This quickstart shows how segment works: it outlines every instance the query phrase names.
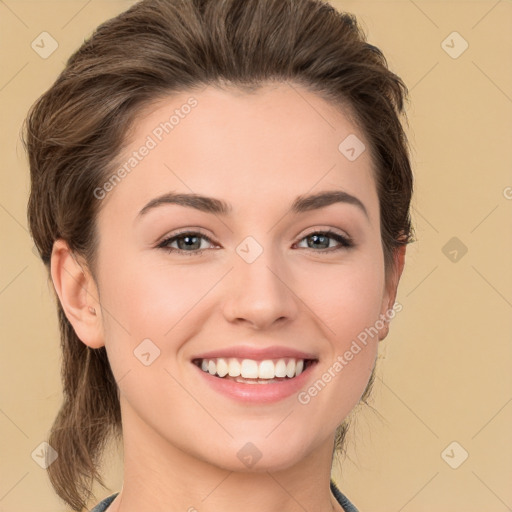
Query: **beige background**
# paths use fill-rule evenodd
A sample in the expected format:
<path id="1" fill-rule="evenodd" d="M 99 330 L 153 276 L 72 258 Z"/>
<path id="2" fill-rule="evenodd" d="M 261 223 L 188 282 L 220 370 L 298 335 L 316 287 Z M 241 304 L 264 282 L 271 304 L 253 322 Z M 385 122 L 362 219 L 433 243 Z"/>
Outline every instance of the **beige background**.
<path id="1" fill-rule="evenodd" d="M 412 211 L 418 241 L 409 247 L 407 263 L 397 298 L 405 309 L 393 320 L 389 337 L 380 346 L 380 359 L 372 409 L 363 409 L 349 436 L 350 449 L 342 470 L 333 473 L 342 490 L 362 512 L 501 512 L 512 510 L 512 342 L 512 272 L 510 262 L 512 243 L 512 157 L 512 3 L 508 1 L 346 1 L 332 1 L 337 7 L 357 14 L 372 43 L 382 48 L 392 69 L 404 79 L 411 93 L 408 109 L 416 188 Z M 51 85 L 67 58 L 99 23 L 131 5 L 131 0 L 37 1 L 0 0 L 0 39 L 1 173 L 0 202 L 1 244 L 0 301 L 2 339 L 0 358 L 0 512 L 54 512 L 67 510 L 53 492 L 45 472 L 30 456 L 45 439 L 61 400 L 59 343 L 56 316 L 42 263 L 32 252 L 33 244 L 27 232 L 26 211 L 28 171 L 18 132 L 30 104 Z M 114 449 L 106 458 L 106 473 L 111 492 L 96 488 L 98 500 L 120 488 L 123 479 L 119 452 Z M 52 35 L 59 48 L 45 60 L 30 47 L 44 30 Z M 464 449 L 470 455 L 456 470 L 450 467 L 461 462 Z M 464 40 L 470 45 L 458 58 L 451 57 L 463 49 Z"/>

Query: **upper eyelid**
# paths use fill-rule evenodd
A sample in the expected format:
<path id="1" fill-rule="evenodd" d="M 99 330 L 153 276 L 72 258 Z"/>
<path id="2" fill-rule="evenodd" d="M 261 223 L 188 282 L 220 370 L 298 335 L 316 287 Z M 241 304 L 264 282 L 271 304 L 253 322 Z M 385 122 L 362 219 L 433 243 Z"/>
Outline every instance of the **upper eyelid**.
<path id="1" fill-rule="evenodd" d="M 158 245 L 165 242 L 183 235 L 190 234 L 198 234 L 212 242 L 214 242 L 212 237 L 202 232 L 199 228 L 195 228 L 191 229 L 187 229 L 179 230 L 177 233 L 167 234 L 160 238 L 156 244 Z"/>

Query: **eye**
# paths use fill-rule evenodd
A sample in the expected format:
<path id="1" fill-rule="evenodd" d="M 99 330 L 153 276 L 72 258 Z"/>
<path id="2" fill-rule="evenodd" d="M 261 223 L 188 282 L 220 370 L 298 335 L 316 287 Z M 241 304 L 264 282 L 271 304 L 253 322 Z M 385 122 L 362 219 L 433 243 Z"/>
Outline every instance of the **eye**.
<path id="1" fill-rule="evenodd" d="M 311 249 L 315 252 L 322 254 L 328 253 L 327 254 L 351 247 L 354 245 L 353 241 L 348 237 L 332 231 L 329 230 L 325 231 L 316 231 L 305 236 L 299 243 L 305 240 L 312 240 L 307 242 L 307 250 Z M 338 246 L 333 247 L 329 244 L 332 239 L 338 242 Z M 322 250 L 314 250 L 317 248 Z"/>
<path id="2" fill-rule="evenodd" d="M 204 247 L 201 247 L 203 239 L 204 240 L 213 245 L 213 243 L 211 239 L 202 233 L 190 231 L 183 231 L 174 235 L 163 240 L 157 247 L 163 249 L 168 252 L 176 252 L 189 255 L 200 255 L 203 251 Z M 171 247 L 172 244 L 177 244 L 177 247 Z"/>
<path id="3" fill-rule="evenodd" d="M 170 253 L 177 253 L 185 255 L 194 256 L 201 255 L 205 247 L 201 244 L 204 241 L 211 245 L 215 245 L 213 241 L 207 236 L 199 232 L 189 231 L 182 231 L 164 239 L 156 246 Z M 329 230 L 325 231 L 315 231 L 305 236 L 299 243 L 305 240 L 308 240 L 306 249 L 321 254 L 330 254 L 334 252 L 352 247 L 354 244 L 351 238 Z M 338 246 L 332 247 L 330 242 L 333 240 L 338 243 Z"/>

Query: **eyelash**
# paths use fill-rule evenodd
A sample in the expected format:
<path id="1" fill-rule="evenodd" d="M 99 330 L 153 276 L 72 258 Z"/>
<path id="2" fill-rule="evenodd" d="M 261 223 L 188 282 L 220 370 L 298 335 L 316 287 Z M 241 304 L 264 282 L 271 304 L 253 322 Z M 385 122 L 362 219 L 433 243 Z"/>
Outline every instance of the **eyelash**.
<path id="1" fill-rule="evenodd" d="M 324 231 L 314 231 L 304 236 L 299 242 L 314 235 L 321 235 L 330 237 L 340 243 L 341 245 L 337 247 L 331 247 L 326 249 L 316 250 L 312 248 L 303 248 L 314 253 L 325 255 L 333 253 L 341 250 L 350 248 L 354 246 L 353 239 L 330 230 L 326 230 Z M 198 256 L 203 253 L 204 249 L 200 249 L 192 251 L 186 251 L 179 249 L 167 247 L 168 244 L 186 235 L 195 237 L 198 236 L 212 244 L 215 244 L 209 237 L 199 232 L 189 231 L 185 230 L 174 234 L 171 236 L 165 239 L 156 246 L 169 253 L 180 253 L 189 256 Z"/>

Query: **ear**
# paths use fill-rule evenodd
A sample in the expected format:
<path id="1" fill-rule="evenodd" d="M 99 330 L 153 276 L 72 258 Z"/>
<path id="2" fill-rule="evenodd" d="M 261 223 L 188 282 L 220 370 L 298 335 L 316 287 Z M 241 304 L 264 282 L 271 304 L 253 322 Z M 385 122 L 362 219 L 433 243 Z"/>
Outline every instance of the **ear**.
<path id="1" fill-rule="evenodd" d="M 62 239 L 54 241 L 51 258 L 51 276 L 57 294 L 67 318 L 72 325 L 79 339 L 91 348 L 99 348 L 104 345 L 103 328 L 101 318 L 101 310 L 96 283 L 87 268 L 85 262 L 79 263 L 70 249 L 66 241 Z"/>
<path id="2" fill-rule="evenodd" d="M 393 310 L 393 306 L 395 302 L 399 280 L 402 274 L 405 262 L 406 245 L 402 245 L 395 249 L 393 255 L 393 265 L 389 275 L 386 280 L 381 309 L 380 319 L 384 322 L 384 327 L 379 330 L 379 341 L 383 340 L 389 333 L 389 323 L 391 319 L 386 312 Z"/>

